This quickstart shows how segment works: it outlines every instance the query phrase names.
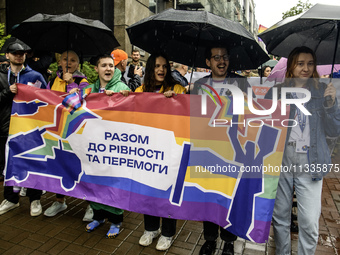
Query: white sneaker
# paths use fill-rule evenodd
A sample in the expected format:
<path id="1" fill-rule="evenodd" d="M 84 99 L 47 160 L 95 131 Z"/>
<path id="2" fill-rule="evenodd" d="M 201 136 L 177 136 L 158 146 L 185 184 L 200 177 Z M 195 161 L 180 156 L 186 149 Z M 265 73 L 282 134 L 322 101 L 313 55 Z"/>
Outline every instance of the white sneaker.
<path id="1" fill-rule="evenodd" d="M 20 196 L 25 197 L 26 196 L 27 188 L 22 187 L 19 194 Z"/>
<path id="2" fill-rule="evenodd" d="M 58 213 L 67 209 L 67 206 L 65 202 L 61 203 L 62 202 L 55 201 L 49 208 L 45 210 L 44 215 L 48 217 L 52 217 L 56 215 Z"/>
<path id="3" fill-rule="evenodd" d="M 163 251 L 168 250 L 166 249 L 170 248 L 172 241 L 172 237 L 166 237 L 162 235 L 161 235 L 159 239 L 158 240 L 156 247 L 156 250 Z"/>
<path id="4" fill-rule="evenodd" d="M 41 200 L 36 200 L 32 201 L 30 208 L 30 215 L 33 216 L 39 216 L 42 212 L 42 207 L 40 201 Z"/>
<path id="5" fill-rule="evenodd" d="M 157 237 L 160 234 L 161 230 L 159 229 L 155 231 L 146 231 L 145 229 L 144 233 L 141 237 L 139 241 L 139 244 L 143 246 L 148 246 L 152 243 L 153 239 Z"/>
<path id="6" fill-rule="evenodd" d="M 4 199 L 0 205 L 0 215 L 1 215 L 19 206 L 19 203 L 16 204 L 11 202 L 6 199 L 5 200 Z"/>
<path id="7" fill-rule="evenodd" d="M 91 222 L 93 221 L 93 217 L 94 213 L 93 210 L 90 205 L 88 205 L 86 210 L 85 213 L 84 218 L 83 216 L 83 221 L 87 222 Z"/>

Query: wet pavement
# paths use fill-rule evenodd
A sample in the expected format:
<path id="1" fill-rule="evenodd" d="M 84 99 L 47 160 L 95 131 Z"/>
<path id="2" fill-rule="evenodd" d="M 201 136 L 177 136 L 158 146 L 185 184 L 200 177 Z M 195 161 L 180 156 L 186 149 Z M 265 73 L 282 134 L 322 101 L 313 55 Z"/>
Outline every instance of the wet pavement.
<path id="1" fill-rule="evenodd" d="M 155 250 L 156 240 L 148 247 L 139 246 L 138 241 L 144 230 L 143 215 L 137 213 L 125 211 L 122 230 L 119 236 L 114 239 L 104 238 L 109 228 L 109 223 L 106 223 L 91 233 L 85 231 L 86 222 L 82 221 L 88 203 L 83 200 L 67 197 L 68 209 L 51 218 L 41 215 L 37 217 L 30 217 L 28 197 L 21 197 L 19 207 L 0 216 L 0 254 L 90 254 L 134 254 L 181 255 L 198 254 L 201 247 L 204 242 L 201 222 L 178 220 L 176 234 L 171 248 L 164 252 Z M 324 180 L 322 200 L 322 214 L 320 218 L 319 242 L 315 254 L 323 255 L 340 254 L 340 179 L 339 174 L 331 173 Z M 275 254 L 275 247 L 273 235 L 272 229 L 268 244 L 256 244 L 239 238 L 235 243 L 235 255 L 254 255 Z M 44 212 L 54 201 L 55 195 L 48 192 L 42 196 L 41 202 Z M 292 244 L 293 254 L 297 254 L 297 234 L 292 233 Z M 215 255 L 222 254 L 223 242 L 219 239 Z M 340 153 L 334 157 L 339 161 L 333 163 L 340 163 Z M 1 187 L 0 200 L 3 201 L 3 190 Z"/>

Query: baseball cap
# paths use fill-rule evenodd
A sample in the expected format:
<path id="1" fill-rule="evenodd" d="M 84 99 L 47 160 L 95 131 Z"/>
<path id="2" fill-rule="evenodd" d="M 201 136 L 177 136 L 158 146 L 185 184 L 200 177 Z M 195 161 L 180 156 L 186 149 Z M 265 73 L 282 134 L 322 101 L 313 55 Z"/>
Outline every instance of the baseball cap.
<path id="1" fill-rule="evenodd" d="M 115 66 L 119 64 L 119 62 L 123 60 L 128 59 L 128 56 L 126 52 L 120 49 L 117 49 L 111 52 L 111 56 L 112 56 L 114 60 L 114 64 Z"/>
<path id="2" fill-rule="evenodd" d="M 20 40 L 14 37 L 9 37 L 11 38 L 7 39 L 2 48 L 0 52 L 5 53 L 13 53 L 17 51 L 27 51 L 31 49 L 29 46 Z"/>
<path id="3" fill-rule="evenodd" d="M 7 49 L 7 53 L 13 53 L 19 51 L 26 51 L 25 48 L 26 47 L 24 47 L 19 43 L 12 43 L 14 44 L 10 44 Z"/>

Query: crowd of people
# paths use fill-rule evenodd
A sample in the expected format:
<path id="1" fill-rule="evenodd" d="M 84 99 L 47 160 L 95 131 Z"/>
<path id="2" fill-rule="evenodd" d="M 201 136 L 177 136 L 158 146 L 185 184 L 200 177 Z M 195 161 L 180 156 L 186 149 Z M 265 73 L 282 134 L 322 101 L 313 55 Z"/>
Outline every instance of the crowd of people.
<path id="1" fill-rule="evenodd" d="M 128 97 L 130 92 L 143 92 L 162 93 L 167 98 L 180 94 L 206 94 L 205 90 L 200 89 L 202 85 L 207 84 L 217 89 L 218 94 L 224 95 L 223 83 L 233 84 L 245 92 L 250 86 L 246 78 L 251 75 L 251 70 L 244 70 L 243 75 L 228 71 L 230 50 L 222 45 L 207 47 L 205 55 L 206 64 L 210 70 L 206 76 L 196 81 L 193 87 L 189 87 L 188 80 L 184 77 L 188 70 L 188 66 L 174 62 L 172 71 L 168 57 L 162 53 L 152 53 L 145 65 L 140 61 L 140 52 L 135 50 L 131 54 L 132 61 L 128 63 L 128 54 L 122 50 L 117 49 L 108 54 L 97 56 L 94 67 L 99 77 L 93 84 L 89 84 L 85 75 L 79 71 L 79 58 L 76 52 L 68 50 L 61 54 L 57 76 L 47 83 L 42 75 L 25 64 L 27 49 L 26 45 L 18 40 L 5 44 L 6 58 L 10 62 L 0 65 L 0 171 L 5 167 L 5 147 L 8 136 L 12 102 L 17 90 L 17 83 L 39 85 L 40 88 L 71 93 L 78 92 L 84 88 L 92 88 L 91 93 L 104 93 L 108 96 L 118 93 Z M 336 88 L 331 84 L 320 83 L 316 67 L 316 58 L 314 52 L 306 47 L 296 47 L 288 57 L 286 79 L 282 84 L 275 85 L 280 92 L 282 88 L 289 87 L 308 89 L 312 96 L 306 107 L 313 115 L 306 115 L 293 105 L 289 118 L 300 124 L 288 129 L 282 164 L 286 166 L 295 166 L 304 170 L 300 172 L 288 171 L 280 175 L 273 216 L 274 231 L 277 254 L 291 254 L 290 232 L 292 201 L 294 190 L 297 198 L 299 237 L 298 254 L 314 254 L 318 239 L 318 224 L 321 211 L 321 196 L 323 175 L 308 170 L 312 164 L 330 164 L 331 160 L 326 141 L 326 136 L 340 136 L 340 111 L 336 97 Z M 160 235 L 156 246 L 156 250 L 166 250 L 171 246 L 176 230 L 176 219 L 162 218 L 151 215 L 144 215 L 144 232 L 138 241 L 141 246 L 148 246 Z M 107 234 L 108 239 L 118 236 L 122 223 L 124 210 L 117 208 L 89 201 L 86 219 L 90 221 L 85 228 L 87 232 L 92 232 L 107 219 L 111 224 Z M 234 242 L 238 236 L 211 222 L 205 221 L 203 225 L 205 243 L 201 246 L 200 255 L 214 254 L 218 235 L 225 242 L 222 254 L 227 255 L 234 254 Z M 19 193 L 14 187 L 4 185 L 4 199 L 0 206 L 0 215 L 19 206 Z M 27 194 L 31 203 L 30 214 L 38 217 L 42 212 L 40 201 L 42 191 L 29 188 Z M 66 197 L 56 193 L 56 201 L 43 214 L 48 217 L 53 217 L 67 208 Z M 272 69 L 266 66 L 262 70 L 262 76 L 266 78 Z M 301 98 L 300 93 L 289 93 L 288 98 Z M 272 89 L 267 93 L 266 98 L 271 99 Z M 296 149 L 301 145 L 306 148 L 303 152 Z M 325 100 L 329 95 L 329 100 Z"/>

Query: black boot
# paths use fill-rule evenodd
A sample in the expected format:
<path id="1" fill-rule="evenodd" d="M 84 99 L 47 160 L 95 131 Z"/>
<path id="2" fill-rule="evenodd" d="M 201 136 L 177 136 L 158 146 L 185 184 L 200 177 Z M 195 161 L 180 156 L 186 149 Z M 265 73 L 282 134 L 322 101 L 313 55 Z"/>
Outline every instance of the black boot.
<path id="1" fill-rule="evenodd" d="M 210 255 L 214 254 L 216 247 L 216 241 L 206 241 L 201 248 L 200 251 L 199 255 Z"/>
<path id="2" fill-rule="evenodd" d="M 234 255 L 234 246 L 233 242 L 225 242 L 224 247 L 222 253 L 222 255 Z"/>

